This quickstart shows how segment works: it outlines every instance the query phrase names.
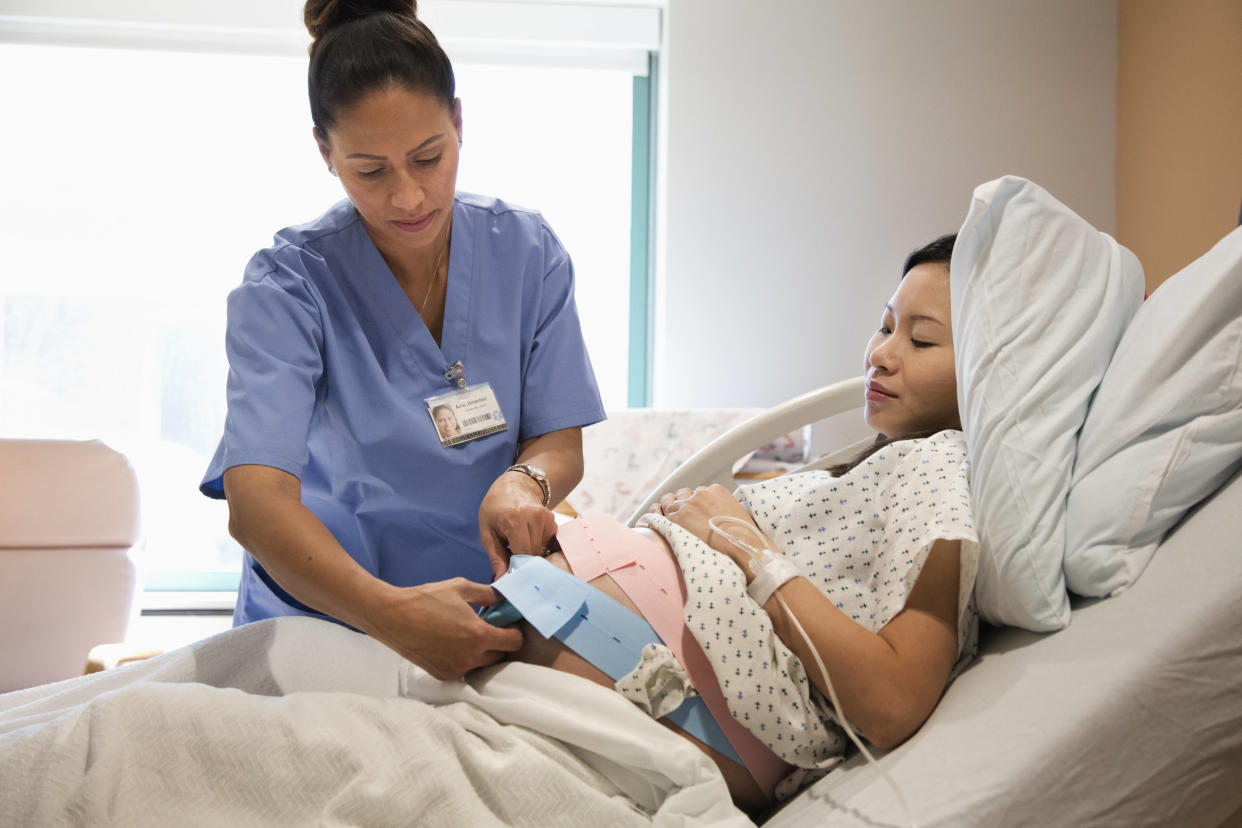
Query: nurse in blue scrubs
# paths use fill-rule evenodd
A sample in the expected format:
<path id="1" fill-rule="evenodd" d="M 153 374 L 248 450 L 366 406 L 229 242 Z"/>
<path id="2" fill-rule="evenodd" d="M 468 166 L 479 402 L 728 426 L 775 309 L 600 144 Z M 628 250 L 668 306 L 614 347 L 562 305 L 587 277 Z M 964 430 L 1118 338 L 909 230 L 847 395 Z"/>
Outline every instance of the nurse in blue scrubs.
<path id="1" fill-rule="evenodd" d="M 507 569 L 509 554 L 539 554 L 556 533 L 550 505 L 562 499 L 582 477 L 581 428 L 605 417 L 575 311 L 572 261 L 540 213 L 454 189 L 463 123 L 450 62 L 410 2 L 311 0 L 304 8 L 311 44 L 309 91 L 315 139 L 330 172 L 339 177 L 348 197 L 314 221 L 277 232 L 274 244 L 254 256 L 228 302 L 228 413 L 222 440 L 200 487 L 206 495 L 229 500 L 230 532 L 246 550 L 234 623 L 282 615 L 328 616 L 369 634 L 442 679 L 494 662 L 521 645 L 521 632 L 481 621 L 474 608 L 499 599 L 489 582 Z"/>

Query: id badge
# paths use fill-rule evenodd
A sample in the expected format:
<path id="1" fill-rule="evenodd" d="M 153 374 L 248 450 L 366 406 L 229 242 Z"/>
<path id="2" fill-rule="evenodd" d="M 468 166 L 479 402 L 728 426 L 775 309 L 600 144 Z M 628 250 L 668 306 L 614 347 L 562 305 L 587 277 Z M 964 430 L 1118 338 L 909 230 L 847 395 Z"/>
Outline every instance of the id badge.
<path id="1" fill-rule="evenodd" d="M 507 424 L 490 384 L 486 383 L 466 387 L 424 399 L 442 446 L 448 447 L 507 430 Z"/>

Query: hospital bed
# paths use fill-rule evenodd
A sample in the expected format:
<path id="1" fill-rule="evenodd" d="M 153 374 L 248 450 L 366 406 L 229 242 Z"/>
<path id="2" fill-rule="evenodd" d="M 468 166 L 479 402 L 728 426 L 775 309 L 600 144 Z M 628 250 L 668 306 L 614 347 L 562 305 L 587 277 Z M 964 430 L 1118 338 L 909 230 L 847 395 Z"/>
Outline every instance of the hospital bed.
<path id="1" fill-rule="evenodd" d="M 1039 634 L 1015 628 L 983 627 L 978 658 L 948 689 L 926 724 L 908 742 L 876 758 L 905 795 L 919 826 L 1242 826 L 1242 601 L 1242 475 L 1237 475 L 1164 540 L 1143 577 L 1128 591 L 1108 599 L 1074 599 L 1071 625 L 1059 633 Z M 748 450 L 808 422 L 850 437 L 858 433 L 863 380 L 856 377 L 795 398 L 730 430 L 695 455 L 657 486 L 630 518 L 635 522 L 661 493 L 711 482 L 735 488 L 737 460 Z M 906 814 L 880 772 L 857 754 L 769 817 L 766 826 L 868 826 L 908 824 Z M 805 468 L 821 467 L 858 447 L 853 446 Z"/>
<path id="2" fill-rule="evenodd" d="M 711 763 L 617 695 L 575 677 L 517 663 L 483 671 L 464 683 L 436 683 L 378 643 L 326 622 L 293 618 L 253 624 L 124 668 L 0 697 L 0 824 L 54 824 L 92 813 L 92 806 L 129 824 L 155 824 L 179 814 L 187 825 L 202 819 L 288 825 L 339 819 L 356 824 L 408 819 L 427 824 L 474 824 L 482 815 L 507 824 L 750 824 L 732 808 Z M 1242 557 L 1237 554 L 1242 512 L 1242 481 L 1235 477 L 1167 538 L 1140 583 L 1115 599 L 1076 602 L 1070 627 L 1049 636 L 1008 628 L 983 630 L 979 658 L 955 680 L 923 728 L 904 744 L 877 757 L 923 826 L 1221 826 L 1239 823 L 1242 783 Z M 687 461 L 649 494 L 710 481 L 732 486 L 735 461 L 749 449 L 807 422 L 850 439 L 858 434 L 861 379 L 851 379 L 792 400 L 736 426 Z M 896 797 L 878 771 L 856 755 L 762 820 L 769 826 L 910 824 Z M 647 814 L 634 814 L 630 801 L 642 803 Z"/>

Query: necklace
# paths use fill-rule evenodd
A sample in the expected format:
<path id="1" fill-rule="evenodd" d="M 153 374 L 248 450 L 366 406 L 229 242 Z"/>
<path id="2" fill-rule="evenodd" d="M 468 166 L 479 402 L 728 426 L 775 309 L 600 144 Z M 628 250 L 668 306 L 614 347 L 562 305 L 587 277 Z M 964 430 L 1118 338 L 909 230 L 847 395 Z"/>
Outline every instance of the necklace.
<path id="1" fill-rule="evenodd" d="M 427 304 L 432 290 L 438 278 L 438 272 L 445 250 L 447 249 L 449 236 L 451 233 L 451 222 L 446 225 L 446 238 L 437 257 L 427 291 L 421 304 L 418 310 L 420 316 L 422 316 Z"/>

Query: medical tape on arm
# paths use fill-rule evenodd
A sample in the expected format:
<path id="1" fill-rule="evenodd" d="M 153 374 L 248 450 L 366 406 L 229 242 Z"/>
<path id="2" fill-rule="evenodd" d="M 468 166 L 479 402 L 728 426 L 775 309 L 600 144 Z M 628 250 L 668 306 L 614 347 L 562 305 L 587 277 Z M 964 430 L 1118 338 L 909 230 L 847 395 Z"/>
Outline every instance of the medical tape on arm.
<path id="1" fill-rule="evenodd" d="M 785 557 L 766 548 L 759 558 L 752 560 L 751 567 L 755 577 L 748 586 L 748 593 L 759 606 L 764 606 L 778 588 L 802 573 Z"/>
<path id="2" fill-rule="evenodd" d="M 686 671 L 700 695 L 699 700 L 712 715 L 742 764 L 769 798 L 786 771 L 785 763 L 731 714 L 710 661 L 687 627 L 683 614 L 686 597 L 685 585 L 675 561 L 637 532 L 626 527 L 608 515 L 588 515 L 559 526 L 557 534 L 558 542 L 575 575 L 583 581 L 589 581 L 605 573 L 609 574 L 636 606 Z M 678 718 L 698 715 L 693 707 L 684 704 L 665 718 L 691 732 Z"/>
<path id="3" fill-rule="evenodd" d="M 511 557 L 509 571 L 492 584 L 546 638 L 556 638 L 615 681 L 630 673 L 639 662 L 643 648 L 649 644 L 663 643 L 650 624 L 616 600 L 540 557 L 516 555 Z M 691 735 L 737 762 L 741 762 L 715 720 L 705 708 L 700 712 L 693 709 L 703 701 L 696 698 L 687 700 L 690 708 L 673 721 Z"/>

